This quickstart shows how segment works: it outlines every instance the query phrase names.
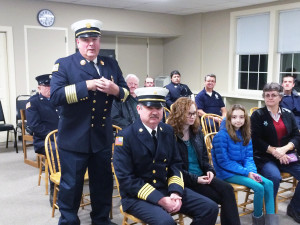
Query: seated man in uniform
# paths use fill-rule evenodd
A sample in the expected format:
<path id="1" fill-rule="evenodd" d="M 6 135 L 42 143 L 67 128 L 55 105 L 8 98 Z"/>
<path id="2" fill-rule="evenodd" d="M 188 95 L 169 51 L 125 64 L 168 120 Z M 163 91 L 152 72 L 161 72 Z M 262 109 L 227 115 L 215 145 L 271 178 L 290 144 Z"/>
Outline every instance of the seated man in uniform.
<path id="1" fill-rule="evenodd" d="M 138 88 L 139 84 L 139 79 L 136 75 L 132 74 L 128 74 L 125 79 L 126 83 L 130 90 L 130 94 L 127 98 L 125 102 L 122 102 L 114 100 L 112 106 L 112 110 L 111 115 L 113 124 L 118 126 L 122 128 L 124 128 L 133 123 L 139 116 L 137 112 L 136 107 L 138 103 L 136 98 L 136 94 L 133 92 Z"/>
<path id="2" fill-rule="evenodd" d="M 46 137 L 48 133 L 58 128 L 59 114 L 59 110 L 53 106 L 53 105 L 50 101 L 50 86 L 51 74 L 41 75 L 36 77 L 38 84 L 38 93 L 32 96 L 28 101 L 26 105 L 26 111 L 27 125 L 33 133 L 33 143 L 35 152 L 45 155 L 45 151 L 44 142 Z M 50 180 L 50 203 L 52 207 L 54 185 Z"/>
<path id="3" fill-rule="evenodd" d="M 192 93 L 188 86 L 184 84 L 181 84 L 181 75 L 178 70 L 173 70 L 170 75 L 171 79 L 171 83 L 170 83 L 164 87 L 169 90 L 169 92 L 166 97 L 166 104 L 169 109 L 170 109 L 171 106 L 178 98 L 183 97 L 189 97 L 193 94 Z"/>
<path id="4" fill-rule="evenodd" d="M 295 117 L 298 128 L 299 130 L 300 128 L 300 96 L 299 96 L 297 91 L 294 89 L 295 83 L 295 79 L 291 74 L 287 74 L 289 75 L 284 76 L 282 80 L 282 86 L 284 90 L 284 95 L 281 102 L 281 106 L 288 109 L 292 111 Z"/>
<path id="5" fill-rule="evenodd" d="M 222 116 L 222 118 L 226 117 L 227 109 L 226 111 L 225 105 L 220 94 L 213 90 L 215 86 L 216 82 L 216 75 L 212 74 L 210 74 L 205 76 L 205 85 L 204 89 L 200 92 L 199 92 L 195 98 L 195 101 L 197 105 L 198 109 L 198 114 L 200 117 L 207 113 L 211 113 L 216 114 Z M 219 117 L 214 117 L 214 119 L 217 123 L 219 121 Z"/>
<path id="6" fill-rule="evenodd" d="M 174 213 L 179 212 L 190 216 L 193 220 L 192 225 L 214 225 L 218 214 L 218 207 L 216 203 L 209 199 L 185 187 L 181 171 L 182 162 L 177 147 L 174 133 L 172 127 L 161 122 L 167 89 L 159 87 L 149 87 L 147 88 L 140 88 L 135 91 L 137 95 L 139 104 L 137 108 L 140 118 L 119 133 L 115 141 L 115 148 L 113 160 L 115 171 L 119 181 L 123 210 L 133 215 L 148 224 L 153 225 L 172 225 L 176 224 L 169 213 Z"/>
<path id="7" fill-rule="evenodd" d="M 154 79 L 150 77 L 147 77 L 144 84 L 144 87 L 154 87 Z"/>

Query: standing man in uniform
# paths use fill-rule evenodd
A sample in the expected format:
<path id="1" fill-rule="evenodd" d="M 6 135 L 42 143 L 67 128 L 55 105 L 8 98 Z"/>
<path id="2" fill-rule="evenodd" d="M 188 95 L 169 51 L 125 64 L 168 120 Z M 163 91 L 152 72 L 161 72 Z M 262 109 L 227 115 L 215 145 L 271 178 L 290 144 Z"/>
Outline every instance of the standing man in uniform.
<path id="1" fill-rule="evenodd" d="M 178 70 L 175 70 L 170 73 L 171 81 L 168 85 L 165 86 L 169 91 L 168 95 L 166 97 L 166 104 L 169 109 L 170 109 L 171 106 L 178 98 L 183 97 L 189 97 L 193 94 L 192 93 L 188 86 L 184 84 L 181 84 L 181 75 Z"/>
<path id="2" fill-rule="evenodd" d="M 112 101 L 116 99 L 124 102 L 129 93 L 117 61 L 107 57 L 99 57 L 101 29 L 102 22 L 95 20 L 82 20 L 72 24 L 71 28 L 75 31 L 77 47 L 79 51 L 72 55 L 57 60 L 54 66 L 51 83 L 51 101 L 57 106 L 62 106 L 62 111 L 58 127 L 58 144 L 60 156 L 61 168 L 61 179 L 58 203 L 61 214 L 59 224 L 81 224 L 77 215 L 80 204 L 85 172 L 88 167 L 91 204 L 92 210 L 91 214 L 92 224 L 99 225 L 105 225 L 110 224 L 109 216 L 109 212 L 111 208 L 111 199 L 113 186 L 111 166 L 112 146 L 113 135 L 111 117 L 110 117 Z"/>
<path id="3" fill-rule="evenodd" d="M 216 114 L 222 116 L 222 118 L 226 117 L 227 109 L 226 111 L 225 105 L 220 94 L 213 90 L 216 84 L 216 75 L 212 74 L 210 74 L 205 76 L 205 85 L 204 89 L 200 92 L 199 92 L 195 98 L 195 101 L 197 105 L 198 109 L 198 114 L 200 117 L 207 113 L 211 113 Z M 219 121 L 219 117 L 214 117 L 214 119 L 217 123 Z"/>
<path id="4" fill-rule="evenodd" d="M 38 93 L 30 97 L 26 106 L 26 114 L 27 124 L 29 128 L 33 133 L 33 143 L 35 152 L 41 154 L 45 155 L 45 151 L 44 142 L 46 137 L 48 133 L 58 128 L 59 114 L 59 109 L 54 106 L 50 101 L 50 86 L 51 74 L 46 74 L 35 77 L 38 83 Z M 54 183 L 50 181 L 50 204 L 52 208 L 54 185 Z"/>
<path id="5" fill-rule="evenodd" d="M 176 225 L 170 213 L 180 212 L 188 215 L 193 218 L 192 225 L 214 225 L 216 221 L 218 213 L 218 205 L 210 199 L 184 187 L 184 183 L 181 168 L 182 161 L 177 148 L 175 135 L 171 126 L 161 122 L 163 115 L 163 107 L 165 104 L 165 97 L 168 91 L 167 89 L 159 87 L 149 87 L 145 88 L 140 88 L 135 91 L 138 97 L 138 103 L 137 110 L 140 116 L 134 123 L 118 133 L 115 142 L 115 147 L 113 163 L 120 187 L 120 191 L 123 210 L 135 216 L 144 222 L 151 225 Z"/>

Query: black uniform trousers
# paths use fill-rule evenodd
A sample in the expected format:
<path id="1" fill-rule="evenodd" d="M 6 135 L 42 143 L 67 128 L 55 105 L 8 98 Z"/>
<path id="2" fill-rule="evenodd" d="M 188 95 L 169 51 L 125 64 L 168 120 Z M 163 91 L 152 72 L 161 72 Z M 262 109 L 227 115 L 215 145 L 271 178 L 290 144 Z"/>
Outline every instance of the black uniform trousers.
<path id="1" fill-rule="evenodd" d="M 193 218 L 191 225 L 215 225 L 216 220 L 218 215 L 218 205 L 214 201 L 191 190 L 192 189 L 185 188 L 183 192 L 182 199 L 182 204 L 180 212 Z M 155 205 L 149 202 L 142 200 L 138 200 L 126 211 L 129 213 L 140 219 L 144 222 L 150 225 L 175 225 L 174 220 L 170 214 L 161 207 L 159 205 Z"/>
<path id="2" fill-rule="evenodd" d="M 59 224 L 63 225 L 66 224 L 79 225 L 80 223 L 77 213 L 79 207 L 82 194 L 85 172 L 88 167 L 90 193 L 92 212 L 91 211 L 92 224 L 97 225 L 106 225 L 110 223 L 108 216 L 111 208 L 113 183 L 112 177 L 111 162 L 112 152 L 111 148 L 107 148 L 96 153 L 81 153 L 63 150 L 61 148 L 59 151 L 61 166 L 62 177 L 60 182 L 59 199 L 58 203 L 61 214 Z"/>
<path id="3" fill-rule="evenodd" d="M 210 184 L 200 184 L 194 185 L 191 189 L 198 193 L 207 197 L 217 203 L 221 205 L 221 224 L 224 225 L 240 225 L 240 221 L 238 211 L 234 194 L 233 189 L 233 187 L 228 183 L 222 180 L 215 177 L 214 177 Z"/>

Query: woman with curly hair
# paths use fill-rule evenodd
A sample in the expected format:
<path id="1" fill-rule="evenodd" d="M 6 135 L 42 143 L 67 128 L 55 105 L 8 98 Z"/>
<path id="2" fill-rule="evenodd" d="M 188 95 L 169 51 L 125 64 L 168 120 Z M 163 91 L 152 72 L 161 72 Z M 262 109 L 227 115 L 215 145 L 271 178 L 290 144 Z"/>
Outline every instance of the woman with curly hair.
<path id="1" fill-rule="evenodd" d="M 208 202 L 212 200 L 221 206 L 221 225 L 240 225 L 240 221 L 234 194 L 233 189 L 231 185 L 215 177 L 215 172 L 213 166 L 209 164 L 207 150 L 204 142 L 204 138 L 200 126 L 200 121 L 197 115 L 197 108 L 195 102 L 188 98 L 184 97 L 180 98 L 172 105 L 170 114 L 167 123 L 172 126 L 177 137 L 177 144 L 184 164 L 182 170 L 185 186 L 206 197 Z"/>
<path id="2" fill-rule="evenodd" d="M 215 169 L 216 169 L 217 177 L 228 182 L 243 185 L 251 188 L 254 192 L 254 199 L 253 203 L 254 207 L 254 211 L 252 217 L 253 225 L 278 225 L 278 218 L 275 214 L 273 192 L 273 183 L 257 173 L 257 169 L 253 159 L 253 152 L 250 128 L 250 120 L 244 107 L 240 104 L 236 104 L 231 107 L 227 114 L 226 121 L 226 126 L 217 133 L 213 140 L 212 156 Z M 263 214 L 263 200 L 265 201 L 266 215 Z"/>

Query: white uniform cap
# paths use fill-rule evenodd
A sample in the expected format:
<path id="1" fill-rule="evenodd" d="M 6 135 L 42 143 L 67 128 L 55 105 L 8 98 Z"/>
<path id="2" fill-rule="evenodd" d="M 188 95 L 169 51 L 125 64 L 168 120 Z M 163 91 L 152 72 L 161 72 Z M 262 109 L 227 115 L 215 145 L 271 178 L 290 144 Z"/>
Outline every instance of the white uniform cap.
<path id="1" fill-rule="evenodd" d="M 86 20 L 81 20 L 76 22 L 71 25 L 71 28 L 75 33 L 76 38 L 85 37 L 96 37 L 101 35 L 102 22 L 98 20 L 90 19 L 84 19 Z"/>
<path id="2" fill-rule="evenodd" d="M 134 91 L 137 96 L 138 102 L 146 106 L 161 107 L 165 106 L 165 102 L 166 102 L 165 98 L 169 91 L 168 89 L 160 87 L 145 87 L 141 88 L 138 88 Z"/>

